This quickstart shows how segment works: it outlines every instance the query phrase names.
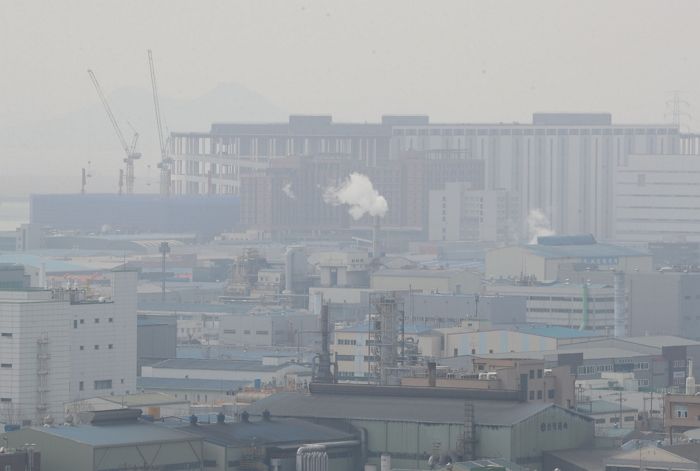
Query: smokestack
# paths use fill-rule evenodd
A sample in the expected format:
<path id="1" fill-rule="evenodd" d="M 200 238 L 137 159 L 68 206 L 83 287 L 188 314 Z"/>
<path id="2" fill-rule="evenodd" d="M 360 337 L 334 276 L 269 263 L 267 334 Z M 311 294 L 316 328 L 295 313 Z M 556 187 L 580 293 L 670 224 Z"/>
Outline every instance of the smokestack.
<path id="1" fill-rule="evenodd" d="M 330 327 L 329 308 L 328 304 L 322 304 L 321 309 L 320 325 L 321 331 L 321 351 L 317 358 L 316 370 L 314 376 L 314 381 L 324 383 L 333 383 L 333 375 L 331 371 L 330 342 Z"/>
<path id="2" fill-rule="evenodd" d="M 616 271 L 614 274 L 614 337 L 619 338 L 626 337 L 627 335 L 626 329 L 625 296 L 625 280 L 624 273 L 620 271 Z"/>
<path id="3" fill-rule="evenodd" d="M 688 358 L 687 362 L 688 366 L 688 370 L 686 379 L 685 384 L 685 395 L 695 395 L 696 391 L 696 386 L 695 379 L 693 373 L 693 360 Z"/>
<path id="4" fill-rule="evenodd" d="M 372 242 L 372 254 L 373 258 L 378 258 L 382 255 L 381 253 L 381 246 L 379 238 L 380 236 L 380 216 L 374 216 L 373 219 Z"/>

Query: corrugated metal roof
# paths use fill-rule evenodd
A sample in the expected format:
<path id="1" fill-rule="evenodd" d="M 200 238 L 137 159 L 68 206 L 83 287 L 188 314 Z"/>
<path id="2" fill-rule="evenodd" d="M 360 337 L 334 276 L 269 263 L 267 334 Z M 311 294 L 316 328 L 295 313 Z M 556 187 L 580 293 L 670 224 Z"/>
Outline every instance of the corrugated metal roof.
<path id="1" fill-rule="evenodd" d="M 246 409 L 252 414 L 259 415 L 267 408 L 274 416 L 303 418 L 307 417 L 345 419 L 351 418 L 357 419 L 399 421 L 431 423 L 447 423 L 462 424 L 464 420 L 464 400 L 458 399 L 399 397 L 330 395 L 322 394 L 279 393 L 256 402 Z M 553 404 L 539 403 L 524 403 L 508 401 L 477 401 L 471 401 L 474 405 L 476 423 L 480 425 L 511 426 L 551 408 L 561 409 L 563 412 L 581 417 L 578 413 L 559 408 Z"/>
<path id="2" fill-rule="evenodd" d="M 250 446 L 252 442 L 258 445 L 271 445 L 317 443 L 355 439 L 353 435 L 333 428 L 316 424 L 304 420 L 277 418 L 273 417 L 270 421 L 259 420 L 247 423 L 243 422 L 220 424 L 200 424 L 195 426 L 191 425 L 177 429 L 200 436 L 206 441 L 223 445 L 239 445 Z"/>
<path id="3" fill-rule="evenodd" d="M 87 425 L 44 427 L 32 427 L 36 431 L 96 447 L 135 445 L 150 443 L 188 441 L 197 440 L 197 438 L 184 432 L 166 427 L 143 422 L 133 422 L 135 423 L 95 425 Z"/>

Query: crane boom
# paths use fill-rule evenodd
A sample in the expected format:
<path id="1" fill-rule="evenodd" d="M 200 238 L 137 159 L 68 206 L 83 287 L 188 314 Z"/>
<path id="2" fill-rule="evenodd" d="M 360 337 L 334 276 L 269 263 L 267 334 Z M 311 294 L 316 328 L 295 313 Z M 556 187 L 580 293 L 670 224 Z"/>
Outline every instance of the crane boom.
<path id="1" fill-rule="evenodd" d="M 130 153 L 130 148 L 122 132 L 100 85 L 93 71 L 88 68 L 88 73 L 100 99 L 122 147 L 127 155 Z"/>
<path id="2" fill-rule="evenodd" d="M 158 90 L 152 51 L 148 49 L 148 57 L 153 98 L 156 122 L 158 134 L 161 157 L 161 162 L 157 165 L 160 169 L 160 190 L 161 196 L 169 196 L 171 183 L 171 170 L 170 166 L 172 159 L 168 156 L 167 143 L 164 135 L 159 101 Z"/>
<path id="3" fill-rule="evenodd" d="M 135 131 L 130 145 L 125 138 L 102 89 L 93 71 L 88 68 L 88 73 L 117 136 L 125 154 L 124 162 L 126 165 L 126 190 L 127 194 L 133 194 L 134 188 L 134 160 L 140 159 L 141 154 L 136 151 L 136 146 L 140 135 Z M 122 179 L 120 170 L 119 191 L 121 195 Z"/>

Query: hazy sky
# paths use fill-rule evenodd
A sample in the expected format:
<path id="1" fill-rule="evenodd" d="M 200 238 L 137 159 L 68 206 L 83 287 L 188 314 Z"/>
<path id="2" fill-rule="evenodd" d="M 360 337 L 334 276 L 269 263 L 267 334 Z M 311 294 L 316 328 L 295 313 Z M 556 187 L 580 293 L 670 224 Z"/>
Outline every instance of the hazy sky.
<path id="1" fill-rule="evenodd" d="M 700 41 L 700 1 L 646 1 L 532 1 L 349 1 L 261 1 L 142 1 L 4 1 L 0 3 L 0 124 L 57 115 L 97 102 L 84 71 L 88 66 L 98 70 L 108 92 L 123 86 L 149 87 L 145 50 L 150 47 L 157 56 L 162 93 L 184 98 L 197 96 L 224 82 L 237 82 L 262 94 L 283 109 L 301 113 L 332 112 L 338 119 L 376 120 L 382 112 L 425 112 L 440 120 L 524 121 L 536 110 L 610 110 L 619 121 L 662 121 L 667 90 L 685 89 L 688 99 L 700 111 L 700 62 L 695 51 Z"/>
<path id="2" fill-rule="evenodd" d="M 145 50 L 154 49 L 162 96 L 185 100 L 197 98 L 221 84 L 237 84 L 261 95 L 278 108 L 292 113 L 332 113 L 336 120 L 377 121 L 382 113 L 427 113 L 436 121 L 529 122 L 533 111 L 611 111 L 616 122 L 664 122 L 669 90 L 682 89 L 699 123 L 687 122 L 696 131 L 700 130 L 700 63 L 695 52 L 700 41 L 700 1 L 694 0 L 467 1 L 351 0 L 208 1 L 148 0 L 1 1 L 0 11 L 0 193 L 13 194 L 29 191 L 77 191 L 80 168 L 92 159 L 94 174 L 92 190 L 114 191 L 122 154 L 103 114 L 99 117 L 95 92 L 86 74 L 87 67 L 95 69 L 107 94 L 130 87 L 142 90 L 147 102 L 150 85 Z M 34 127 L 50 142 L 56 137 L 42 133 L 51 118 L 63 119 L 77 137 L 93 132 L 99 143 L 73 147 L 71 140 L 61 151 L 48 152 L 33 140 Z M 139 128 L 144 159 L 138 165 L 137 186 L 148 185 L 148 164 L 156 165 L 158 154 L 154 128 L 146 124 Z M 85 108 L 93 109 L 94 131 L 85 125 Z M 151 104 L 147 116 L 128 116 L 130 120 L 152 123 Z M 18 136 L 20 143 L 3 146 L 3 140 Z M 66 182 L 56 180 L 55 175 L 67 175 Z M 73 123 L 72 112 L 84 117 Z"/>

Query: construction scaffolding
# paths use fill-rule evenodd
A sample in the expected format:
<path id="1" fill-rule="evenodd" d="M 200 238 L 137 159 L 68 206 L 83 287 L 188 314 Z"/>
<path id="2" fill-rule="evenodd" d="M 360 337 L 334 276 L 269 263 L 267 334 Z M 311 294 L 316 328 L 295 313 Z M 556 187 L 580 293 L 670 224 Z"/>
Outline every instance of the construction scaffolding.
<path id="1" fill-rule="evenodd" d="M 370 296 L 370 310 L 368 322 L 368 374 L 371 381 L 381 385 L 388 385 L 400 380 L 390 373 L 396 370 L 402 359 L 399 353 L 399 344 L 403 345 L 403 326 L 403 302 L 399 300 L 395 293 L 375 293 Z"/>
<path id="2" fill-rule="evenodd" d="M 474 408 L 474 403 L 465 400 L 464 407 L 464 420 L 463 431 L 458 442 L 458 448 L 464 461 L 468 461 L 476 459 L 475 452 L 475 435 Z"/>

